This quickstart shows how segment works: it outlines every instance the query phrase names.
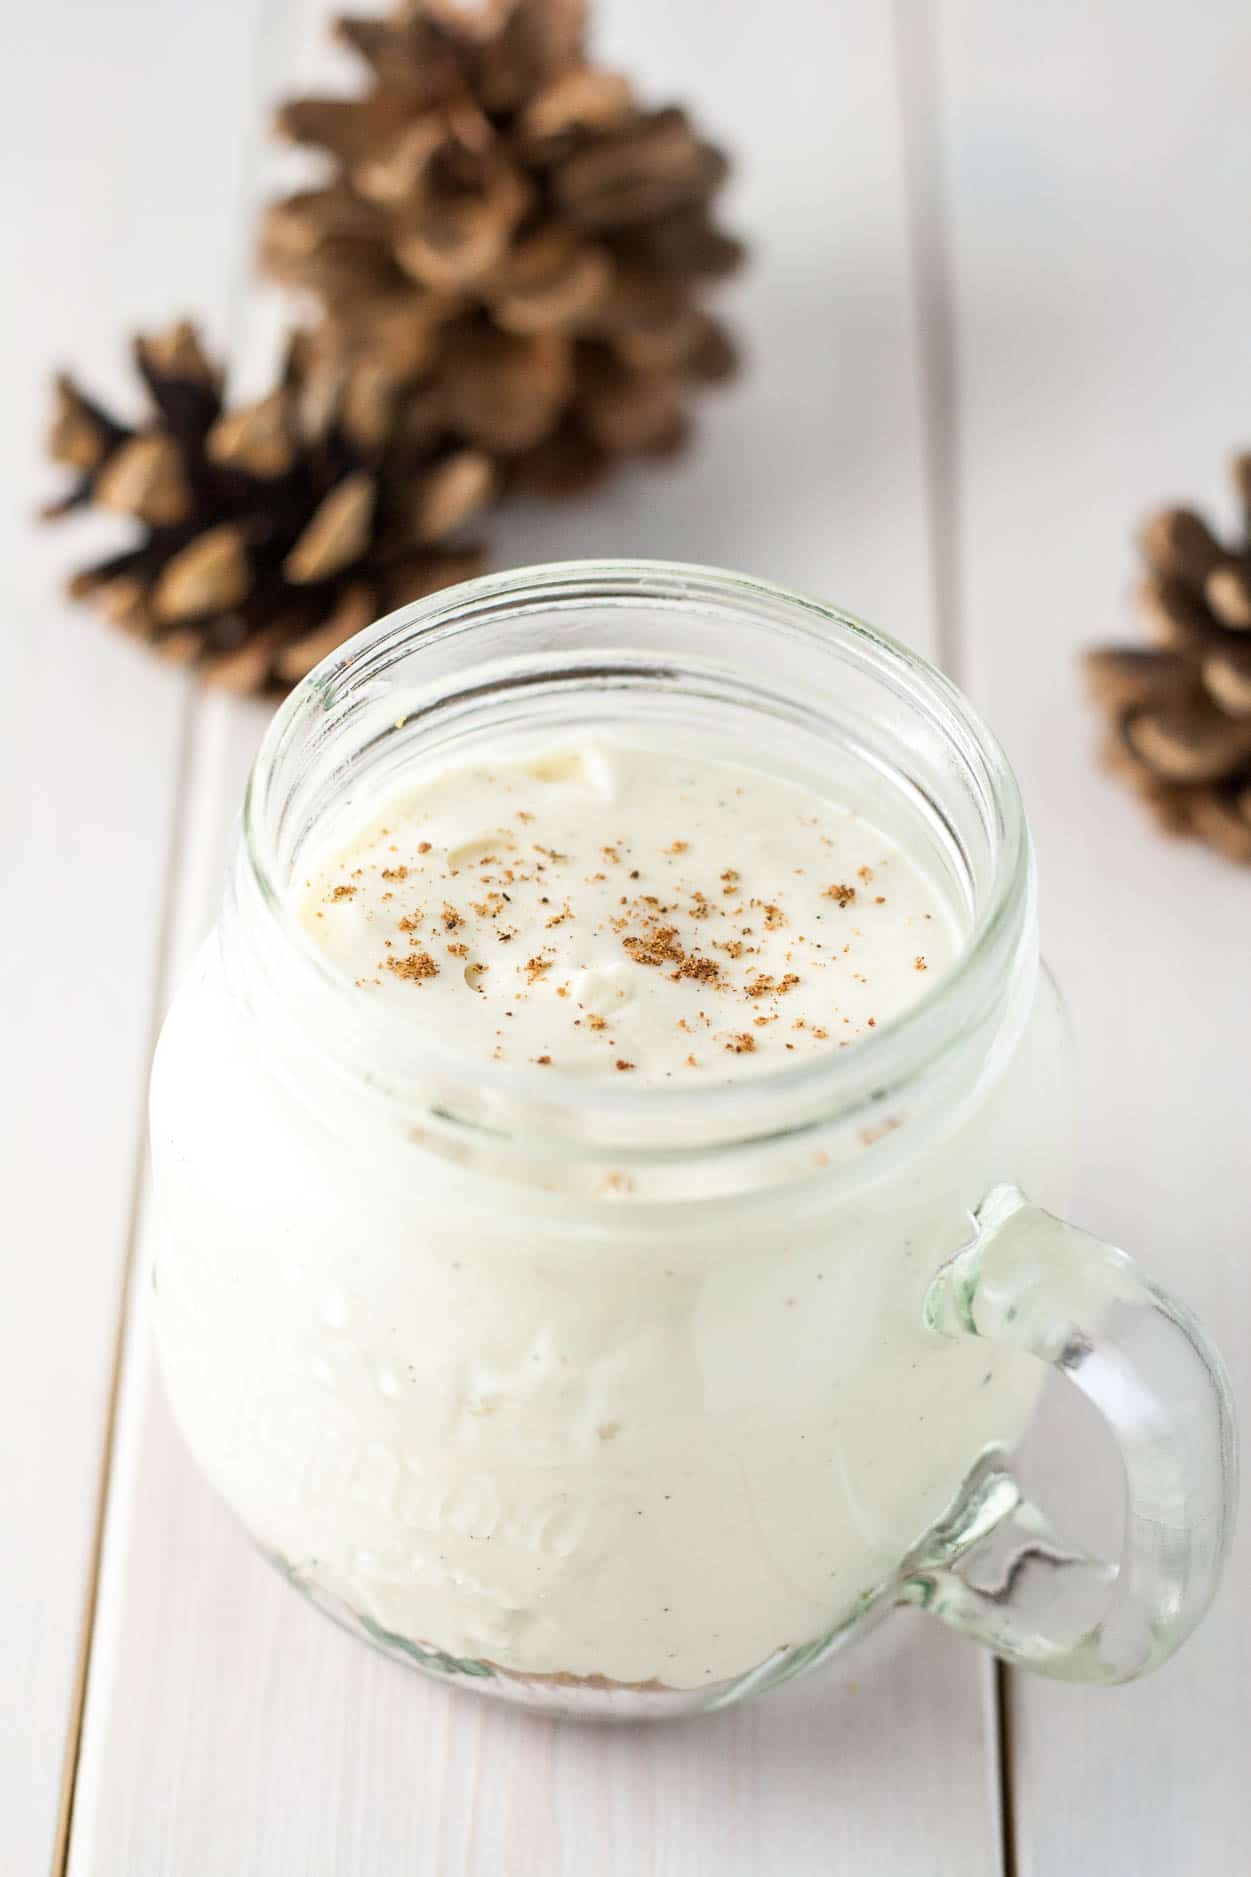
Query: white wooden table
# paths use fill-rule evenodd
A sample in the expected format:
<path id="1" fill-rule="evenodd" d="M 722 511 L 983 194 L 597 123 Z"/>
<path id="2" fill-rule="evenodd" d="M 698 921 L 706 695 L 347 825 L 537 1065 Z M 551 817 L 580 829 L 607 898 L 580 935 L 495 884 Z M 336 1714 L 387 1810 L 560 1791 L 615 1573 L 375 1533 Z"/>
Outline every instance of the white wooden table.
<path id="1" fill-rule="evenodd" d="M 54 574 L 93 542 L 33 536 L 46 371 L 62 360 L 121 395 L 124 334 L 194 309 L 245 375 L 264 373 L 268 312 L 245 292 L 249 210 L 276 182 L 262 129 L 274 97 L 328 67 L 314 0 L 44 2 L 7 40 L 0 82 L 7 287 L 1 305 L 4 626 L 0 785 L 4 827 L 3 1299 L 0 1303 L 0 1872 L 88 1877 L 702 1877 L 977 1874 L 1233 1877 L 1251 1858 L 1249 1542 L 1202 1635 L 1153 1682 L 1108 1694 L 1009 1677 L 925 1619 L 901 1617 L 841 1671 L 719 1719 L 652 1732 L 574 1731 L 463 1699 L 368 1654 L 294 1599 L 247 1548 L 180 1450 L 154 1370 L 146 1320 L 143 1090 L 151 1042 L 172 978 L 212 915 L 242 780 L 264 714 L 203 695 L 57 600 Z M 741 154 L 731 213 L 756 250 L 732 307 L 754 357 L 740 386 L 706 406 L 702 450 L 673 470 L 629 477 L 582 509 L 535 511 L 497 531 L 500 562 L 598 551 L 651 553 L 740 565 L 839 600 L 938 654 L 997 724 L 1022 777 L 1039 839 L 1046 939 L 1076 1018 L 1085 1072 L 1080 1214 L 1178 1286 L 1221 1335 L 1244 1401 L 1251 1372 L 1251 1247 L 1247 1227 L 1251 876 L 1149 834 L 1131 802 L 1093 774 L 1073 655 L 1082 642 L 1129 626 L 1130 527 L 1144 508 L 1174 493 L 1222 503 L 1221 459 L 1251 439 L 1250 13 L 1236 0 L 1188 8 L 1158 0 L 782 0 L 602 0 L 599 46 L 663 96 L 688 95 Z M 1080 1483 L 1098 1500 L 1116 1487 L 1104 1459 Z"/>

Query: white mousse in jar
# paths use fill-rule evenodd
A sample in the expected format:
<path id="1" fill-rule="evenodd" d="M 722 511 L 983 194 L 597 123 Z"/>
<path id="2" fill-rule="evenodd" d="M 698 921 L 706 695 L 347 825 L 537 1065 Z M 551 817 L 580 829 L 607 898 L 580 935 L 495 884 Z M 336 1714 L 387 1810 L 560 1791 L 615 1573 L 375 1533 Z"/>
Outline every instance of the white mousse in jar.
<path id="1" fill-rule="evenodd" d="M 795 1179 L 727 1189 L 721 1157 L 690 1164 L 680 1198 L 624 1175 L 595 1193 L 439 1151 L 380 1079 L 321 1069 L 310 993 L 307 1067 L 295 1072 L 211 945 L 181 992 L 165 1029 L 153 1085 L 154 1164 L 163 1226 L 155 1316 L 173 1408 L 199 1461 L 250 1530 L 314 1594 L 399 1647 L 518 1676 L 689 1690 L 715 1688 L 849 1623 L 950 1504 L 981 1451 L 1020 1434 L 1037 1390 L 1036 1366 L 932 1335 L 921 1320 L 925 1289 L 937 1265 L 968 1236 L 970 1211 L 998 1180 L 1016 1179 L 1043 1203 L 1064 1201 L 1068 1095 L 1048 992 L 992 1072 L 970 1063 L 959 1104 L 913 1129 L 905 1104 L 852 1135 L 854 1163 L 830 1167 L 798 1140 Z M 941 983 L 961 951 L 968 918 L 927 854 L 907 852 L 865 808 L 718 755 L 632 744 L 625 733 L 475 759 L 356 792 L 348 819 L 294 865 L 285 910 L 338 980 L 340 995 L 459 1059 L 581 1090 L 708 1091 L 732 1082 L 759 1096 L 770 1074 L 877 1048 L 875 1033 Z"/>
<path id="2" fill-rule="evenodd" d="M 313 940 L 359 990 L 463 1053 L 580 1076 L 629 1075 L 636 1084 L 692 1085 L 775 1071 L 813 1054 L 846 1047 L 915 1001 L 958 948 L 956 918 L 931 879 L 871 821 L 794 783 L 727 762 L 609 741 L 448 771 L 388 800 L 302 880 L 300 917 Z"/>

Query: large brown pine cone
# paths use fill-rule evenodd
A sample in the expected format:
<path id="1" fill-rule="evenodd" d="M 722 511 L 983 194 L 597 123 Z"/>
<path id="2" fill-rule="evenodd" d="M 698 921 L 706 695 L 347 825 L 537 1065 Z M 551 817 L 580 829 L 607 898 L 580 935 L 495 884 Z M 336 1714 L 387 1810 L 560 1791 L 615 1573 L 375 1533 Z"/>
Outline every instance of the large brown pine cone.
<path id="1" fill-rule="evenodd" d="M 741 249 L 711 221 L 710 203 L 727 170 L 722 154 L 700 138 L 681 109 L 642 109 L 626 78 L 586 63 L 582 0 L 410 0 L 387 19 L 342 19 L 335 31 L 370 67 L 369 87 L 356 99 L 303 97 L 284 106 L 278 124 L 287 137 L 328 154 L 333 170 L 328 182 L 273 205 L 262 250 L 274 276 L 315 296 L 325 314 L 321 341 L 339 361 L 364 361 L 418 390 L 424 413 L 449 442 L 478 446 L 503 462 L 511 479 L 559 490 L 578 487 L 613 455 L 673 448 L 682 439 L 688 390 L 733 369 L 733 348 L 700 303 L 705 282 L 737 265 Z"/>

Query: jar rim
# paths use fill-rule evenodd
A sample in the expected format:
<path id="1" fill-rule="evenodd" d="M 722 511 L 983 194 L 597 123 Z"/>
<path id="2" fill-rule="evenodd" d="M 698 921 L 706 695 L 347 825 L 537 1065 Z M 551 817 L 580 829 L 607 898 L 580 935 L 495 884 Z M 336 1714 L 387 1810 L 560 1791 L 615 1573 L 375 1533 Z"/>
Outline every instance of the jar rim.
<path id="1" fill-rule="evenodd" d="M 554 1133 L 566 1153 L 571 1141 L 561 1122 L 577 1115 L 576 1140 L 615 1148 L 644 1134 L 664 1142 L 675 1117 L 697 1112 L 721 1150 L 847 1120 L 914 1083 L 976 1030 L 1031 929 L 1034 859 L 1017 782 L 1000 744 L 963 693 L 922 655 L 843 609 L 763 579 L 710 566 L 648 559 L 604 558 L 523 566 L 455 585 L 403 606 L 365 628 L 321 661 L 278 706 L 248 776 L 239 863 L 254 902 L 289 959 L 300 958 L 327 991 L 359 1011 L 360 1000 L 352 983 L 335 970 L 298 921 L 288 917 L 268 793 L 282 754 L 350 687 L 367 681 L 419 641 L 518 607 L 614 602 L 642 607 L 664 601 L 729 606 L 750 622 L 783 626 L 792 634 L 854 647 L 925 706 L 943 736 L 977 769 L 994 820 L 990 883 L 957 957 L 912 1004 L 845 1048 L 724 1083 L 679 1089 L 631 1086 L 625 1078 L 563 1081 L 527 1064 L 489 1062 L 425 1038 L 416 1023 L 404 1044 L 407 1057 L 446 1087 L 449 1080 L 486 1089 L 519 1118 L 518 1134 Z"/>

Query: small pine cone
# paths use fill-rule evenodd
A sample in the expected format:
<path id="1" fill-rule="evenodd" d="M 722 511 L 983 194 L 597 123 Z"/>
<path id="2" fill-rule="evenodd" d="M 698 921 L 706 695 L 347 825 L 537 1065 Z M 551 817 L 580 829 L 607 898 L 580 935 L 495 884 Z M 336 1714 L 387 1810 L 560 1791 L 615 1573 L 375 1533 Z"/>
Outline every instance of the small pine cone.
<path id="1" fill-rule="evenodd" d="M 1105 761 L 1138 791 L 1167 832 L 1194 836 L 1233 860 L 1251 863 L 1251 537 L 1233 547 L 1223 544 L 1194 511 L 1173 507 L 1149 520 L 1140 540 L 1147 569 L 1138 596 L 1151 647 L 1098 647 L 1084 656 L 1091 693 L 1108 718 Z M 1232 472 L 1245 517 L 1251 514 L 1251 454 L 1237 457 Z"/>
<path id="2" fill-rule="evenodd" d="M 325 319 L 320 343 L 339 364 L 381 363 L 442 416 L 444 448 L 469 443 L 494 457 L 510 484 L 570 492 L 601 472 L 615 456 L 675 447 L 686 433 L 685 409 L 692 391 L 733 371 L 734 347 L 701 305 L 706 283 L 738 266 L 742 250 L 712 220 L 711 205 L 727 163 L 677 108 L 643 109 L 626 78 L 587 62 L 581 0 L 408 0 L 388 19 L 341 19 L 336 32 L 368 66 L 367 88 L 356 98 L 296 98 L 280 111 L 279 128 L 292 140 L 324 151 L 334 167 L 329 183 L 275 203 L 268 216 L 262 254 L 274 277 L 318 299 Z"/>
<path id="3" fill-rule="evenodd" d="M 221 372 L 208 360 L 193 326 L 183 323 L 163 335 L 135 340 L 134 357 L 153 407 L 140 426 L 126 426 L 84 395 L 69 377 L 59 378 L 49 453 L 75 473 L 69 493 L 44 512 L 52 518 L 91 505 L 126 515 L 138 529 L 138 544 L 73 576 L 70 592 L 93 601 L 111 621 L 170 659 L 195 665 L 207 681 L 240 691 L 282 692 L 349 637 L 391 608 L 481 571 L 481 549 L 460 543 L 461 530 L 493 499 L 497 478 L 490 458 L 475 448 L 434 445 L 391 380 L 362 372 L 328 377 L 302 333 L 293 338 L 279 385 L 254 404 L 228 409 L 223 405 Z"/>

